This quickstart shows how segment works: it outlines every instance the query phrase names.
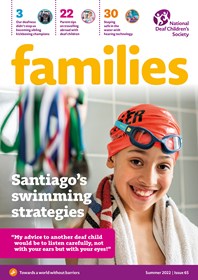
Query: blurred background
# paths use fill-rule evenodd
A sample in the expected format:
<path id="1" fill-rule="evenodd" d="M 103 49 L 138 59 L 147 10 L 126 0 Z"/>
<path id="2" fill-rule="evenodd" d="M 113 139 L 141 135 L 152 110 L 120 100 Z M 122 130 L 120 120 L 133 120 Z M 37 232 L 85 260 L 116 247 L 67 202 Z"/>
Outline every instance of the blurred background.
<path id="1" fill-rule="evenodd" d="M 103 86 L 87 86 L 86 94 L 88 103 L 86 119 L 83 128 L 83 135 L 84 139 L 86 156 L 90 171 L 90 176 L 86 191 L 94 193 L 100 180 L 112 172 L 106 167 L 107 151 L 106 146 L 110 140 L 109 131 L 113 125 L 118 115 L 123 111 L 134 105 L 141 103 L 149 103 L 164 107 L 170 111 L 176 118 L 181 128 L 183 140 L 183 148 L 175 168 L 175 174 L 169 194 L 175 201 L 181 211 L 194 223 L 198 226 L 198 189 L 197 185 L 198 179 L 198 88 L 181 86 L 165 86 L 161 87 L 153 86 Z M 42 227 L 47 228 L 53 227 L 51 219 L 43 218 L 11 218 L 11 211 L 13 207 L 10 195 L 14 192 L 27 192 L 19 187 L 15 187 L 11 185 L 11 176 L 15 171 L 15 163 L 16 153 L 4 154 L 0 151 L 0 228 L 21 228 L 25 227 L 36 228 Z M 0 126 L 6 115 L 11 108 L 18 96 L 18 90 L 14 88 L 6 89 L 0 88 Z M 25 264 L 64 264 L 64 260 L 60 259 L 26 259 L 10 260 L 0 260 L 0 263 Z M 18 125 L 17 120 L 17 112 L 14 112 L 6 129 L 6 135 L 12 143 L 16 134 Z M 43 202 L 23 202 L 23 208 L 40 208 Z M 20 208 L 20 202 L 15 202 L 15 208 Z M 48 203 L 45 204 L 49 207 Z"/>

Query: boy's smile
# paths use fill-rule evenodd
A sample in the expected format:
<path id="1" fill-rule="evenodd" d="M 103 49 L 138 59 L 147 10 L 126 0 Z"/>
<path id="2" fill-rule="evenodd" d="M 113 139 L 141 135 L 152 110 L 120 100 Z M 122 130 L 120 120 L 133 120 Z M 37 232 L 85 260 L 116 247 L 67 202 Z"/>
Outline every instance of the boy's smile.
<path id="1" fill-rule="evenodd" d="M 153 195 L 156 191 L 157 190 L 149 190 L 145 189 L 147 190 L 138 187 L 132 186 L 130 186 L 136 196 L 140 198 L 146 198 L 144 199 L 148 198 Z"/>

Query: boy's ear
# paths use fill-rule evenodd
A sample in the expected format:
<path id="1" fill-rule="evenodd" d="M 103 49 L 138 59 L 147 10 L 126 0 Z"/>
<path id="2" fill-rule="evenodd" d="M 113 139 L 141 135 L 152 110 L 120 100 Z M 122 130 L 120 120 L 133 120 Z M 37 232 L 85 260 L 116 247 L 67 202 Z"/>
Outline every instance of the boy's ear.
<path id="1" fill-rule="evenodd" d="M 108 168 L 114 168 L 114 156 L 111 157 L 110 156 L 107 160 L 106 164 Z"/>

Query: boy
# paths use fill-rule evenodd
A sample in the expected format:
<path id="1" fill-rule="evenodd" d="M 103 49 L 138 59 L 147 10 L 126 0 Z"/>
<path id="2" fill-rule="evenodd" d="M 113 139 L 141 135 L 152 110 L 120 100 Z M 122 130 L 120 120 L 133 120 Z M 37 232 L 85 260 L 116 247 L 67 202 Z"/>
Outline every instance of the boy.
<path id="1" fill-rule="evenodd" d="M 165 264 L 198 264 L 198 228 L 194 225 L 182 214 L 179 211 L 173 200 L 166 195 L 170 187 L 173 176 L 173 172 L 182 144 L 182 140 L 180 134 L 180 129 L 176 121 L 170 113 L 165 109 L 149 104 L 141 104 L 121 113 L 110 133 L 112 141 L 108 145 L 108 155 L 107 166 L 114 169 L 113 175 L 105 178 L 101 181 L 91 203 L 83 225 L 84 228 L 114 228 L 116 235 L 116 254 L 114 259 L 88 259 L 70 260 L 66 263 L 91 264 L 144 264 L 148 265 Z"/>

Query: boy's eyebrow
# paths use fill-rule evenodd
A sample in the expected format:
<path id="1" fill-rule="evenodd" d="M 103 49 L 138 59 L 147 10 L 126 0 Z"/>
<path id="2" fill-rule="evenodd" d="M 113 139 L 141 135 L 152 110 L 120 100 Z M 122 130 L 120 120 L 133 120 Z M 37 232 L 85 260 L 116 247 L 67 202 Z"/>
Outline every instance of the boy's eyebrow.
<path id="1" fill-rule="evenodd" d="M 138 149 L 132 149 L 134 150 L 129 150 L 128 153 L 130 153 L 134 152 L 142 154 L 147 155 L 147 151 Z M 163 156 L 159 156 L 159 158 L 164 159 L 171 159 L 173 158 L 169 155 L 165 155 Z"/>
<path id="2" fill-rule="evenodd" d="M 131 150 L 129 150 L 128 153 L 135 152 L 143 154 L 147 154 L 145 150 L 135 149 Z"/>

